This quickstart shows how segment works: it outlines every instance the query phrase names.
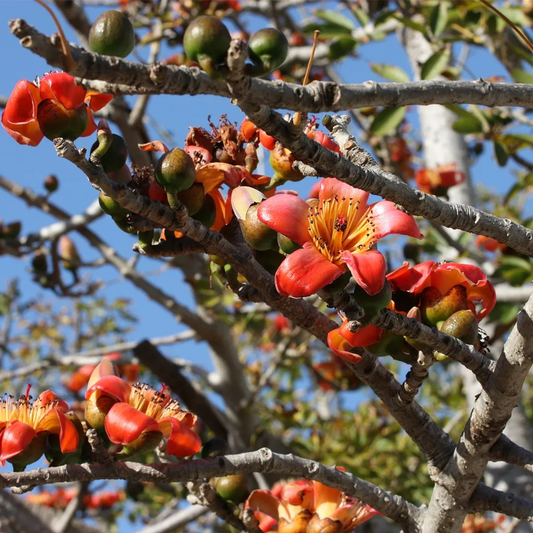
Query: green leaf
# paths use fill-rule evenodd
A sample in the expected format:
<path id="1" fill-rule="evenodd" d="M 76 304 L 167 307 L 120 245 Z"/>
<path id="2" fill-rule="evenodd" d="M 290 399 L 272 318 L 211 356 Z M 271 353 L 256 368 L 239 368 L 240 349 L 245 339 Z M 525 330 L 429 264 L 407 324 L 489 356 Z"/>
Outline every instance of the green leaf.
<path id="1" fill-rule="evenodd" d="M 357 45 L 357 41 L 350 37 L 346 36 L 344 37 L 336 38 L 331 41 L 328 52 L 328 58 L 332 60 L 337 60 L 341 59 L 345 57 L 352 52 Z"/>
<path id="2" fill-rule="evenodd" d="M 505 146 L 505 145 L 497 140 L 495 140 L 493 144 L 494 144 L 494 154 L 498 165 L 502 167 L 506 165 L 509 155 Z"/>
<path id="3" fill-rule="evenodd" d="M 514 80 L 519 83 L 533 84 L 533 74 L 527 72 L 521 69 L 516 68 L 511 71 L 511 75 Z"/>
<path id="4" fill-rule="evenodd" d="M 425 36 L 427 36 L 427 30 L 426 26 L 420 23 L 414 21 L 410 19 L 401 17 L 395 17 L 397 20 L 405 26 L 421 33 Z"/>
<path id="5" fill-rule="evenodd" d="M 524 12 L 522 8 L 515 8 L 499 6 L 498 8 L 501 12 L 503 14 L 513 23 L 518 26 L 528 26 L 528 19 Z"/>
<path id="6" fill-rule="evenodd" d="M 406 112 L 406 107 L 398 107 L 400 108 L 388 109 L 384 109 L 376 115 L 370 128 L 370 132 L 375 135 L 385 135 L 395 130 L 402 121 Z"/>
<path id="7" fill-rule="evenodd" d="M 457 132 L 462 134 L 483 133 L 483 128 L 482 124 L 474 115 L 469 117 L 464 117 L 457 120 L 453 124 L 453 129 Z"/>
<path id="8" fill-rule="evenodd" d="M 362 26 L 366 26 L 370 21 L 370 19 L 366 12 L 362 9 L 356 6 L 353 6 L 352 11 L 355 16 L 358 20 L 359 22 Z"/>
<path id="9" fill-rule="evenodd" d="M 396 82 L 404 83 L 410 81 L 409 75 L 402 69 L 396 66 L 392 65 L 371 63 L 370 66 L 372 71 L 384 78 Z"/>
<path id="10" fill-rule="evenodd" d="M 319 30 L 321 38 L 333 38 L 347 36 L 351 36 L 351 31 L 344 27 L 336 24 L 326 23 L 323 24 L 319 23 L 310 23 L 303 28 L 303 32 L 308 35 L 313 35 L 315 30 Z"/>
<path id="11" fill-rule="evenodd" d="M 338 12 L 330 10 L 317 10 L 315 13 L 316 16 L 329 23 L 338 26 L 345 28 L 351 31 L 355 30 L 356 28 L 355 24 L 346 16 Z"/>
<path id="12" fill-rule="evenodd" d="M 437 3 L 430 13 L 429 22 L 430 29 L 432 34 L 436 37 L 442 33 L 446 27 L 448 20 L 448 3 L 440 1 L 442 2 Z"/>
<path id="13" fill-rule="evenodd" d="M 526 144 L 531 145 L 533 146 L 533 135 L 531 135 L 520 133 L 512 133 L 514 134 L 509 134 L 506 136 L 512 139 L 520 141 Z"/>
<path id="14" fill-rule="evenodd" d="M 429 80 L 439 75 L 446 67 L 450 58 L 450 54 L 448 50 L 441 50 L 432 55 L 424 64 L 421 69 L 421 79 L 425 80 Z"/>

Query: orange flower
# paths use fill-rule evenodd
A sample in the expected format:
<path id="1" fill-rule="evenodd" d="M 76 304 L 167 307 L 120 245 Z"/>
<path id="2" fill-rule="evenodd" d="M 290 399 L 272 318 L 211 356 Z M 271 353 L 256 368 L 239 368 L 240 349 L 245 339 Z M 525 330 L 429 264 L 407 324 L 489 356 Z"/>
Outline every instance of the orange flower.
<path id="1" fill-rule="evenodd" d="M 458 170 L 455 163 L 437 166 L 434 170 L 425 168 L 417 170 L 415 174 L 415 181 L 419 189 L 427 193 L 437 195 L 444 195 L 448 188 L 463 183 L 466 178 L 464 172 Z"/>
<path id="2" fill-rule="evenodd" d="M 40 394 L 38 398 L 32 403 L 29 393 L 30 385 L 26 394 L 15 401 L 12 396 L 5 395 L 0 404 L 0 462 L 4 467 L 6 459 L 13 463 L 16 470 L 38 460 L 44 452 L 45 438 L 48 433 L 59 435 L 60 448 L 62 453 L 70 453 L 77 449 L 79 442 L 79 435 L 75 425 L 64 415 L 68 410 L 68 406 L 64 401 L 57 399 L 54 393 L 48 390 Z"/>
<path id="3" fill-rule="evenodd" d="M 245 507 L 253 509 L 256 513 L 261 531 L 286 531 L 292 533 L 305 533 L 309 531 L 333 531 L 337 533 L 347 532 L 352 530 L 378 513 L 369 506 L 354 498 L 349 497 L 337 489 L 332 488 L 316 481 L 300 480 L 277 484 L 270 490 L 256 490 L 252 492 L 246 502 Z"/>

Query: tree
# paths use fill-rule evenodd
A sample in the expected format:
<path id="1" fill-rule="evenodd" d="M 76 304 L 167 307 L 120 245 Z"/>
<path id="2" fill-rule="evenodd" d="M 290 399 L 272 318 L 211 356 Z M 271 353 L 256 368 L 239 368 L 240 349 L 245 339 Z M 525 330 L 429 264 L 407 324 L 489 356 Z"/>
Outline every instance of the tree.
<path id="1" fill-rule="evenodd" d="M 132 0 L 105 2 L 53 0 L 67 34 L 49 35 L 42 2 L 14 6 L 36 18 L 36 27 L 19 18 L 9 22 L 11 35 L 21 43 L 20 58 L 42 58 L 53 71 L 34 83 L 22 62 L 10 69 L 3 114 L 5 161 L 0 248 L 5 271 L 18 271 L 0 295 L 1 378 L 7 393 L 0 409 L 0 460 L 13 464 L 0 475 L 2 518 L 2 531 L 47 531 L 134 530 L 127 517 L 145 533 L 172 531 L 198 523 L 212 530 L 347 531 L 463 532 L 499 529 L 529 531 L 533 505 L 527 495 L 533 469 L 529 370 L 533 361 L 532 245 L 530 134 L 531 80 L 530 3 L 457 0 L 311 2 L 295 0 L 200 1 Z M 371 58 L 370 71 L 389 82 L 352 83 L 363 58 Z M 472 167 L 503 177 L 493 192 Z M 28 187 L 22 174 L 30 169 L 46 180 Z M 377 63 L 374 45 L 390 56 Z M 31 215 L 30 207 L 56 220 Z M 171 136 L 178 128 L 186 144 Z M 169 358 L 175 344 L 180 358 Z M 98 516 L 97 527 L 84 519 Z"/>

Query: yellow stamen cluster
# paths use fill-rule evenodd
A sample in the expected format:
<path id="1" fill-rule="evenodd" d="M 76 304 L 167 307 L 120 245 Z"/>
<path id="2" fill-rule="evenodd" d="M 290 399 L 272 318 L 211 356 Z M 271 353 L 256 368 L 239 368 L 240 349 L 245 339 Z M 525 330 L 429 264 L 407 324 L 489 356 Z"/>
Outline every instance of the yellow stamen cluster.
<path id="1" fill-rule="evenodd" d="M 34 402 L 31 401 L 31 396 L 21 396 L 18 400 L 14 400 L 14 396 L 5 394 L 0 400 L 0 422 L 8 422 L 17 420 L 30 426 L 35 429 L 44 416 L 51 410 L 57 406 L 59 402 L 56 400 L 43 403 L 38 399 Z"/>
<path id="2" fill-rule="evenodd" d="M 132 387 L 129 401 L 130 405 L 149 416 L 157 420 L 167 417 L 173 417 L 181 420 L 184 416 L 191 413 L 181 410 L 179 402 L 175 399 L 172 399 L 169 394 L 162 391 L 157 391 L 151 388 L 147 384 L 135 383 Z"/>
<path id="3" fill-rule="evenodd" d="M 370 211 L 365 205 L 361 210 L 360 201 L 354 201 L 353 198 L 335 196 L 322 201 L 317 206 L 309 208 L 308 215 L 309 226 L 308 231 L 317 249 L 330 261 L 339 266 L 343 263 L 341 258 L 343 251 L 360 253 L 370 250 L 376 241 L 374 237 L 376 230 Z"/>

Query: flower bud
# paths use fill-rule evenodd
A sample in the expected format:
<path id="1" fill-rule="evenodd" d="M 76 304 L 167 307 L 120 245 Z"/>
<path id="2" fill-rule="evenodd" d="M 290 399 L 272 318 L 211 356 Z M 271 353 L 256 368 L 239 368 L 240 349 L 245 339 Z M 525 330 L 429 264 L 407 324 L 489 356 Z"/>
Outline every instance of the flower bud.
<path id="1" fill-rule="evenodd" d="M 420 306 L 423 322 L 432 326 L 436 326 L 441 322 L 445 320 L 457 311 L 469 309 L 466 288 L 460 285 L 456 285 L 449 290 L 445 295 L 441 295 L 439 291 L 433 287 L 428 287 L 422 292 Z"/>
<path id="2" fill-rule="evenodd" d="M 175 148 L 161 156 L 156 165 L 155 172 L 155 178 L 158 184 L 164 188 L 167 193 L 177 193 L 185 190 L 191 187 L 194 182 L 196 174 L 194 164 L 192 159 L 185 151 L 180 148 Z"/>
<path id="3" fill-rule="evenodd" d="M 217 67 L 225 62 L 227 53 L 231 42 L 231 36 L 227 28 L 218 18 L 211 16 L 200 16 L 193 20 L 186 30 L 183 39 L 183 45 L 185 52 L 190 59 L 199 63 L 208 75 L 215 78 L 220 76 Z"/>
<path id="4" fill-rule="evenodd" d="M 299 249 L 303 247 L 297 243 L 279 232 L 277 235 L 277 241 L 280 251 L 288 255 Z"/>
<path id="5" fill-rule="evenodd" d="M 103 13 L 98 17 L 92 26 L 89 33 L 89 44 L 92 51 L 103 55 L 125 57 L 131 53 L 135 44 L 135 36 L 133 27 L 127 15 L 119 11 L 111 10 Z"/>
<path id="6" fill-rule="evenodd" d="M 427 349 L 428 347 L 427 345 L 415 339 L 404 337 L 405 341 L 414 348 L 419 351 Z M 421 311 L 418 307 L 414 307 L 407 313 L 407 317 L 415 319 L 420 322 L 422 317 Z"/>
<path id="7" fill-rule="evenodd" d="M 237 504 L 242 503 L 246 500 L 250 492 L 245 475 L 239 474 L 238 475 L 234 475 L 212 478 L 210 481 L 211 485 L 215 488 L 217 494 L 222 498 L 233 502 Z"/>
<path id="8" fill-rule="evenodd" d="M 124 139 L 120 136 L 115 134 L 112 134 L 110 143 L 105 152 L 100 157 L 100 163 L 106 172 L 116 172 L 124 166 L 127 160 L 128 152 Z M 90 151 L 92 153 L 98 150 L 101 141 L 97 140 L 92 146 Z"/>
<path id="9" fill-rule="evenodd" d="M 32 260 L 32 268 L 36 274 L 46 274 L 48 266 L 47 263 L 47 259 L 46 254 L 42 253 L 36 253 Z"/>
<path id="10" fill-rule="evenodd" d="M 59 240 L 59 253 L 63 261 L 63 266 L 67 269 L 74 270 L 79 266 L 75 263 L 79 263 L 81 260 L 76 247 L 71 239 L 66 235 L 62 235 Z"/>
<path id="11" fill-rule="evenodd" d="M 45 99 L 39 103 L 37 110 L 37 118 L 41 132 L 50 140 L 60 137 L 73 141 L 82 135 L 87 128 L 89 117 L 86 104 L 84 104 L 75 109 L 68 109 L 62 105 L 59 101 L 51 99 Z"/>
<path id="12" fill-rule="evenodd" d="M 120 206 L 118 202 L 111 198 L 106 196 L 102 191 L 99 196 L 99 203 L 102 210 L 107 214 L 111 216 L 120 220 L 124 219 L 129 212 L 129 211 Z"/>
<path id="13" fill-rule="evenodd" d="M 270 163 L 275 173 L 275 174 L 272 180 L 277 186 L 282 184 L 287 181 L 301 181 L 304 177 L 298 170 L 294 170 L 292 166 L 295 161 L 295 159 L 290 150 L 286 149 L 279 143 L 276 144 L 270 155 Z"/>
<path id="14" fill-rule="evenodd" d="M 326 518 L 320 519 L 319 514 L 314 514 L 308 524 L 307 528 L 306 533 L 343 533 L 344 529 L 342 524 L 339 520 L 335 520 L 330 518 Z"/>
<path id="15" fill-rule="evenodd" d="M 59 181 L 55 175 L 50 175 L 45 179 L 43 184 L 45 189 L 50 193 L 54 192 L 58 189 L 59 185 Z"/>
<path id="16" fill-rule="evenodd" d="M 274 28 L 265 28 L 258 31 L 252 35 L 248 43 L 248 54 L 255 67 L 248 66 L 246 72 L 250 75 L 264 75 L 268 74 L 283 64 L 287 57 L 289 48 L 288 40 L 282 32 Z"/>

